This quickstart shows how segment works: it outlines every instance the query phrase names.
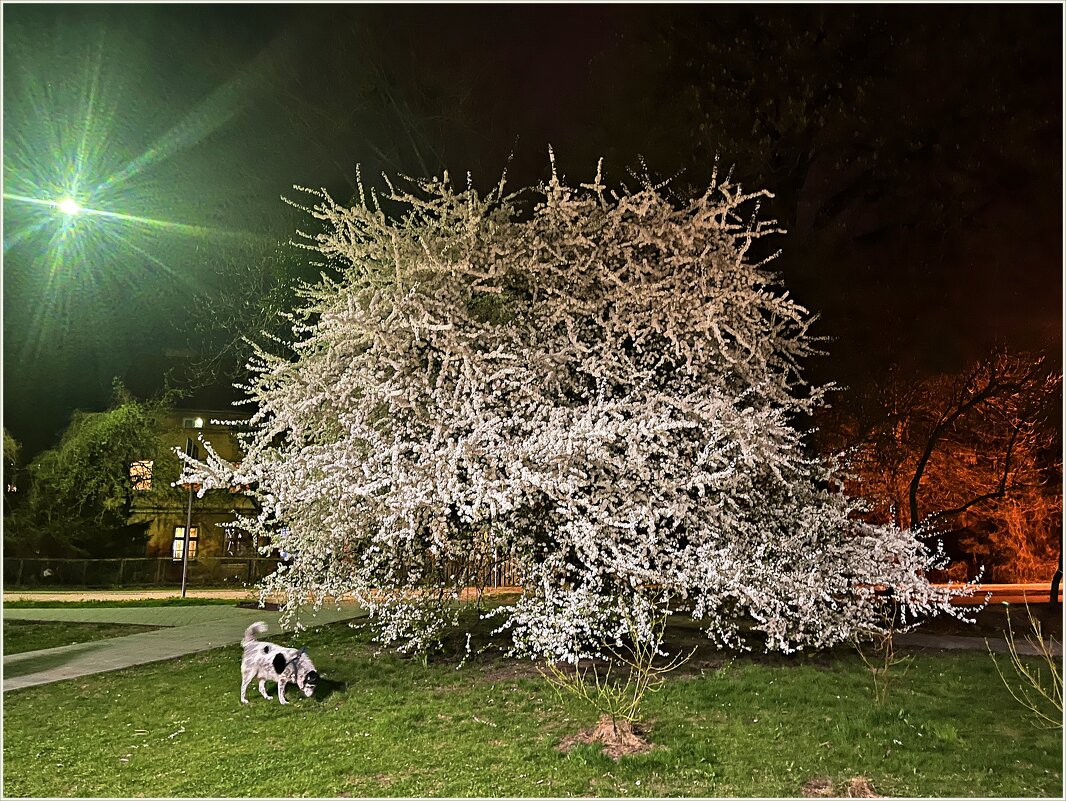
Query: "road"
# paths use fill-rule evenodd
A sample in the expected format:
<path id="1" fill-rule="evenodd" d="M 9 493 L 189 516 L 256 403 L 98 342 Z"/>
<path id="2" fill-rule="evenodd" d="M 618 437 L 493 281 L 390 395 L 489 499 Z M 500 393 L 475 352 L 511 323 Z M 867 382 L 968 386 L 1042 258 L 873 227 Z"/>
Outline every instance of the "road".
<path id="1" fill-rule="evenodd" d="M 995 584 L 984 584 L 978 585 L 977 592 L 971 597 L 957 599 L 956 604 L 961 605 L 975 605 L 983 603 L 986 595 L 990 594 L 989 603 L 1044 603 L 1048 602 L 1050 591 L 1050 582 L 1043 583 Z M 1058 597 L 1061 603 L 1063 596 L 1061 586 Z"/>

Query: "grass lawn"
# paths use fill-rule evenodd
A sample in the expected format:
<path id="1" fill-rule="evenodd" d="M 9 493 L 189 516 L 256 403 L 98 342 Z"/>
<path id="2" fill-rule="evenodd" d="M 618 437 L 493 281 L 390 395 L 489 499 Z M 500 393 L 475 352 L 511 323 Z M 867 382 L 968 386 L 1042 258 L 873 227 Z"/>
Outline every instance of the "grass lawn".
<path id="1" fill-rule="evenodd" d="M 313 700 L 289 692 L 290 706 L 264 701 L 252 686 L 247 707 L 238 701 L 240 648 L 236 645 L 174 660 L 4 694 L 4 796 L 61 796 L 797 796 L 808 779 L 828 776 L 835 784 L 862 775 L 884 796 L 1061 796 L 1061 732 L 1036 729 L 1000 683 L 988 655 L 982 652 L 918 652 L 909 670 L 897 680 L 884 708 L 872 703 L 868 675 L 848 650 L 808 657 L 742 657 L 722 668 L 715 653 L 699 653 L 645 704 L 645 716 L 654 750 L 616 763 L 585 744 L 565 754 L 556 749 L 561 739 L 595 723 L 596 715 L 572 700 L 559 700 L 531 665 L 485 654 L 456 669 L 455 660 L 420 662 L 376 651 L 366 633 L 338 624 L 277 640 L 307 645 L 324 682 Z"/>
<path id="2" fill-rule="evenodd" d="M 3 639 L 3 653 L 8 655 L 111 638 L 148 631 L 157 630 L 157 626 L 132 625 L 108 623 L 78 623 L 50 621 L 5 620 L 2 627 Z"/>

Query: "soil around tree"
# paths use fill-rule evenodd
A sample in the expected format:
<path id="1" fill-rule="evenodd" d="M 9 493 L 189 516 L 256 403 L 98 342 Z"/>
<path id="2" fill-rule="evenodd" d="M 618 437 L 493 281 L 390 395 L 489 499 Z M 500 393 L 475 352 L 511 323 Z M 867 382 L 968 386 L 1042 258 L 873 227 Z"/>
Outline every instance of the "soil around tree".
<path id="1" fill-rule="evenodd" d="M 249 609 L 260 609 L 268 611 L 279 611 L 280 607 L 278 603 L 268 602 L 261 604 L 257 601 L 246 601 L 235 604 L 238 608 Z"/>
<path id="2" fill-rule="evenodd" d="M 596 726 L 565 738 L 559 743 L 558 750 L 567 753 L 576 746 L 582 744 L 600 744 L 604 754 L 616 761 L 625 756 L 646 753 L 655 747 L 645 738 L 646 730 L 642 725 L 623 720 L 613 720 L 609 715 L 603 715 Z"/>

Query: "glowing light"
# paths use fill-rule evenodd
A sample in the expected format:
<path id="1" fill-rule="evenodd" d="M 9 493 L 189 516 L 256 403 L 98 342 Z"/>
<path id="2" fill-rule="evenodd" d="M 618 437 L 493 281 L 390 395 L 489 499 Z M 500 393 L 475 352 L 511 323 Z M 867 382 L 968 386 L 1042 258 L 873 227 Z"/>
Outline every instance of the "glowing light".
<path id="1" fill-rule="evenodd" d="M 71 216 L 76 215 L 81 210 L 81 206 L 72 198 L 67 197 L 61 200 L 57 205 L 60 211 Z"/>
<path id="2" fill-rule="evenodd" d="M 203 164 L 191 151 L 228 125 L 255 93 L 253 83 L 266 74 L 259 59 L 185 113 L 176 113 L 173 103 L 150 104 L 140 78 L 155 63 L 150 54 L 103 26 L 90 30 L 60 21 L 55 30 L 28 27 L 4 39 L 4 109 L 23 123 L 3 132 L 3 248 L 5 279 L 17 274 L 27 321 L 18 329 L 17 359 L 33 360 L 43 352 L 48 337 L 65 336 L 108 336 L 117 298 L 140 305 L 155 291 L 185 296 L 200 288 L 202 253 L 260 245 L 260 236 L 215 223 L 229 196 L 187 166 Z M 5 357 L 13 351 L 5 339 Z"/>

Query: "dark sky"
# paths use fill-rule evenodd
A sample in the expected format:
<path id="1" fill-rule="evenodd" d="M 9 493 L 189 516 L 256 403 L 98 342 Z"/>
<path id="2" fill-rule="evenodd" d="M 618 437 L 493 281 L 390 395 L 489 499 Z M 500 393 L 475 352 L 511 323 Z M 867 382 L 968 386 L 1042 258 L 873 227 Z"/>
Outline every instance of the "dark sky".
<path id="1" fill-rule="evenodd" d="M 381 172 L 473 174 L 476 184 L 491 187 L 508 161 L 512 187 L 546 178 L 548 143 L 571 181 L 587 179 L 603 155 L 608 181 L 629 181 L 643 158 L 652 174 L 673 178 L 679 194 L 708 181 L 716 152 L 747 184 L 777 193 L 769 211 L 789 228 L 777 266 L 785 286 L 820 318 L 815 328 L 831 354 L 808 366 L 812 379 L 858 385 L 899 363 L 919 371 L 955 370 L 994 342 L 1061 352 L 1062 288 L 1062 6 L 784 6 L 18 5 L 4 4 L 4 425 L 31 453 L 52 443 L 74 408 L 103 408 L 116 375 L 141 394 L 156 391 L 181 352 L 211 349 L 190 335 L 209 313 L 197 293 L 213 293 L 220 308 L 255 295 L 247 272 L 309 220 L 279 199 L 298 183 L 350 197 L 357 162 L 369 180 Z M 45 204 L 74 190 L 83 206 L 123 215 L 67 218 Z"/>

